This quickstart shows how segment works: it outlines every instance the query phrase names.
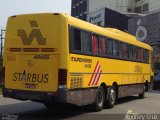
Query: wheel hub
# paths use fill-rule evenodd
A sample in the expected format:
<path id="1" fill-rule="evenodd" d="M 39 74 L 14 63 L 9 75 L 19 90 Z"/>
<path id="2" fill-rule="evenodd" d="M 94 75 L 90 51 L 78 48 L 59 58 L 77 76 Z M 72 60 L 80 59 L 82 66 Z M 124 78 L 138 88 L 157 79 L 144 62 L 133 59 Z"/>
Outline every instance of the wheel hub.
<path id="1" fill-rule="evenodd" d="M 111 103 L 113 104 L 115 101 L 115 91 L 112 89 L 111 88 L 110 95 Z"/>
<path id="2" fill-rule="evenodd" d="M 98 105 L 101 106 L 102 106 L 103 102 L 103 95 L 102 91 L 99 91 L 98 96 Z"/>

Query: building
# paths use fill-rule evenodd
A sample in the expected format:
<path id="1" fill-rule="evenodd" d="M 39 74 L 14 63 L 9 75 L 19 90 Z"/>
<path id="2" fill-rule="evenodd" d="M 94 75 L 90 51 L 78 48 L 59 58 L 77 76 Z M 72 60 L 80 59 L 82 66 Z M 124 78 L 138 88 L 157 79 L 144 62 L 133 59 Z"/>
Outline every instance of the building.
<path id="1" fill-rule="evenodd" d="M 157 19 L 160 19 L 160 12 L 159 12 L 157 13 L 156 13 L 149 15 L 141 17 L 137 17 L 129 19 L 128 26 L 128 31 L 131 35 L 132 34 L 140 41 L 148 43 L 153 46 L 156 44 L 159 44 L 160 46 L 160 43 L 158 43 L 160 34 L 160 21 Z"/>
<path id="2" fill-rule="evenodd" d="M 144 13 L 142 14 L 146 13 L 144 14 L 150 14 L 155 13 L 159 11 L 160 11 L 160 0 L 128 0 L 128 12 L 131 13 L 129 12 L 134 13 Z"/>
<path id="3" fill-rule="evenodd" d="M 87 20 L 87 15 L 96 11 L 102 8 L 105 8 L 106 7 L 112 10 L 123 13 L 126 13 L 128 8 L 128 0 L 72 0 L 71 11 L 71 15 L 78 18 L 83 20 Z"/>
<path id="4" fill-rule="evenodd" d="M 72 6 L 71 11 L 71 15 L 80 19 L 85 20 L 86 20 L 88 11 L 88 0 L 72 0 L 72 3 L 71 8 Z"/>
<path id="5" fill-rule="evenodd" d="M 160 0 L 149 0 L 149 12 L 151 13 L 155 13 L 160 11 Z"/>
<path id="6" fill-rule="evenodd" d="M 95 12 L 89 14 L 87 18 L 87 21 L 91 23 L 95 24 L 99 26 L 106 27 L 116 28 L 123 31 L 127 31 L 128 29 L 128 17 L 125 15 L 120 13 L 107 8 L 104 8 L 100 9 Z"/>
<path id="7" fill-rule="evenodd" d="M 160 58 L 160 16 L 160 12 L 156 12 L 158 13 L 154 13 L 143 17 L 134 17 L 136 18 L 129 19 L 128 24 L 128 32 L 133 35 L 137 37 L 136 38 L 140 41 L 144 42 L 152 46 L 154 50 L 153 54 L 155 58 Z M 160 59 L 158 60 L 160 63 Z"/>
<path id="8" fill-rule="evenodd" d="M 128 8 L 128 0 L 88 0 L 88 4 L 89 10 L 88 8 L 88 13 L 91 13 L 96 11 L 100 9 L 105 7 L 118 12 L 122 13 L 126 13 Z"/>
<path id="9" fill-rule="evenodd" d="M 127 12 L 130 13 L 144 13 L 142 14 L 146 13 L 144 14 L 149 14 L 149 0 L 129 0 L 128 3 L 128 8 Z"/>
<path id="10" fill-rule="evenodd" d="M 131 13 L 135 13 L 148 14 L 155 13 L 159 11 L 160 11 L 160 0 L 72 0 L 72 4 L 71 15 L 80 19 L 87 20 L 87 15 L 96 11 L 100 9 L 105 7 L 110 9 L 124 14 Z"/>

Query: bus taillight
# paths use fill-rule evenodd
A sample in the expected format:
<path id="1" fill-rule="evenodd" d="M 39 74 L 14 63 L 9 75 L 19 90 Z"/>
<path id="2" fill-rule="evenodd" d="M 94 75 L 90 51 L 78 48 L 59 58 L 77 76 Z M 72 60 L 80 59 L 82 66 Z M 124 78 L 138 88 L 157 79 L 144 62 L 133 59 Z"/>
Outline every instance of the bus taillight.
<path id="1" fill-rule="evenodd" d="M 58 74 L 58 81 L 59 87 L 61 86 L 65 87 L 63 86 L 66 86 L 67 82 L 67 70 L 65 69 L 59 69 Z"/>

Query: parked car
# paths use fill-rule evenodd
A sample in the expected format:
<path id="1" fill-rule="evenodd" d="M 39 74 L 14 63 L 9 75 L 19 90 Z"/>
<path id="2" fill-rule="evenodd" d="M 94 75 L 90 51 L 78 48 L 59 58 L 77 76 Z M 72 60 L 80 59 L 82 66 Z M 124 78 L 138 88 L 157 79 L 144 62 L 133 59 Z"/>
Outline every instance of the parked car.
<path id="1" fill-rule="evenodd" d="M 160 90 L 160 73 L 158 74 L 154 77 L 153 89 L 155 90 L 158 89 Z"/>

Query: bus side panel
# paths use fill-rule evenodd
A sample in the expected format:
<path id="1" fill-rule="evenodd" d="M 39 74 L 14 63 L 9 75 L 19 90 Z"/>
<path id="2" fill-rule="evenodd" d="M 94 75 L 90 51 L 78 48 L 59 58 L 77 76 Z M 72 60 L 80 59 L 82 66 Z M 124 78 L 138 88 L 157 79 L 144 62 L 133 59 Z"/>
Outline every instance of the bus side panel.
<path id="1" fill-rule="evenodd" d="M 150 82 L 150 77 L 151 75 L 150 70 L 151 72 L 150 64 L 138 63 L 139 70 L 138 79 L 137 83 L 145 83 L 146 81 Z"/>

